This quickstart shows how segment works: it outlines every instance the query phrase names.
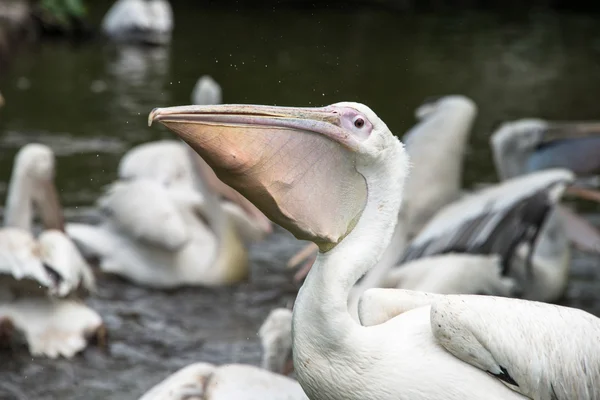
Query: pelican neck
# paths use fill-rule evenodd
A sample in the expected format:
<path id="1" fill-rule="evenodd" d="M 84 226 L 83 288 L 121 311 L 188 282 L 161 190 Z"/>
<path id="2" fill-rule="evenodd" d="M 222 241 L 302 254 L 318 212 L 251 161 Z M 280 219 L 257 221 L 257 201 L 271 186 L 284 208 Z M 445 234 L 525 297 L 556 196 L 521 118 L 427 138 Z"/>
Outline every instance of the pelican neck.
<path id="1" fill-rule="evenodd" d="M 355 283 L 379 261 L 391 240 L 397 221 L 402 199 L 401 195 L 408 168 L 408 159 L 404 153 L 402 144 L 395 137 L 386 149 L 382 150 L 377 160 L 362 166 L 357 165 L 357 169 L 365 178 L 368 190 L 367 200 L 361 216 L 356 226 L 336 247 L 325 253 L 319 252 L 316 260 L 299 293 L 294 307 L 293 322 L 294 357 L 306 351 L 316 350 L 325 352 L 337 349 L 341 340 L 347 335 L 352 328 L 359 326 L 349 313 L 347 303 L 349 294 Z"/>

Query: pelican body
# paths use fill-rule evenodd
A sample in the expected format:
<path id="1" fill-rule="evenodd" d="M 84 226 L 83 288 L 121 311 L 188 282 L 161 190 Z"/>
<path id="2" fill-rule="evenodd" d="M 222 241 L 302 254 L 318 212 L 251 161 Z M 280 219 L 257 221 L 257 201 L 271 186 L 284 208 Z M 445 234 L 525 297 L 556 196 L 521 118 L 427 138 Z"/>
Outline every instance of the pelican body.
<path id="1" fill-rule="evenodd" d="M 293 312 L 293 344 L 294 364 L 298 380 L 308 397 L 314 400 L 355 400 L 373 398 L 382 400 L 477 399 L 539 399 L 564 398 L 591 399 L 600 397 L 600 349 L 597 345 L 600 320 L 584 311 L 539 303 L 488 296 L 438 295 L 391 289 L 370 289 L 362 296 L 359 306 L 359 317 L 364 326 L 355 321 L 348 312 L 347 301 L 351 288 L 361 276 L 376 264 L 386 249 L 394 232 L 409 164 L 403 145 L 371 109 L 359 103 L 339 103 L 321 108 L 294 108 L 246 105 L 186 106 L 152 110 L 149 121 L 159 121 L 189 143 L 215 170 L 222 179 L 249 199 L 271 219 L 301 238 L 319 245 L 317 258 L 298 295 Z"/>

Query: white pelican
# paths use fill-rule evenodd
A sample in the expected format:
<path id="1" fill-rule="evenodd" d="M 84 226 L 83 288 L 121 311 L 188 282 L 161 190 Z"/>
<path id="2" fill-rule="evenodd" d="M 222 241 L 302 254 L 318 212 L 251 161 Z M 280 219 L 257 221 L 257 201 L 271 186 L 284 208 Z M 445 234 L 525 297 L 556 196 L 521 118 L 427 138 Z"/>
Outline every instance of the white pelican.
<path id="1" fill-rule="evenodd" d="M 67 233 L 80 245 L 86 255 L 99 259 L 99 266 L 105 272 L 123 276 L 138 284 L 159 288 L 171 288 L 186 285 L 219 286 L 236 283 L 246 278 L 248 273 L 247 251 L 232 222 L 219 207 L 211 207 L 199 193 L 188 188 L 168 188 L 155 181 L 147 179 L 137 179 L 127 182 L 116 182 L 98 202 L 98 207 L 103 213 L 103 222 L 98 226 L 72 223 L 66 226 Z"/>
<path id="2" fill-rule="evenodd" d="M 153 45 L 162 45 L 170 42 L 173 28 L 173 14 L 171 6 L 168 0 L 117 0 L 106 14 L 102 22 L 102 29 L 105 34 L 112 39 L 117 41 L 141 43 Z"/>
<path id="3" fill-rule="evenodd" d="M 265 399 L 282 400 L 308 399 L 297 381 L 284 376 L 291 359 L 291 310 L 279 308 L 271 312 L 259 330 L 263 351 L 263 369 L 251 365 L 231 364 L 221 366 L 205 363 L 196 363 L 183 368 L 155 386 L 142 396 L 139 400 L 177 400 L 182 399 L 215 400 L 261 400 Z"/>
<path id="4" fill-rule="evenodd" d="M 567 237 L 561 233 L 556 206 L 568 185 L 574 182 L 574 174 L 567 170 L 558 169 L 537 172 L 517 177 L 466 196 L 442 209 L 410 244 L 400 262 L 405 262 L 429 256 L 455 252 L 482 254 L 490 257 L 501 256 L 503 275 L 508 271 L 522 287 L 522 297 L 544 301 L 555 301 L 562 295 L 567 285 L 569 260 L 568 243 Z"/>
<path id="5" fill-rule="evenodd" d="M 85 348 L 89 339 L 95 337 L 104 341 L 105 332 L 101 317 L 97 313 L 80 302 L 77 298 L 95 288 L 95 282 L 91 270 L 69 238 L 62 232 L 63 226 L 62 212 L 54 184 L 55 162 L 53 153 L 48 147 L 38 144 L 28 144 L 21 149 L 16 158 L 10 182 L 5 211 L 5 227 L 0 230 L 0 323 L 4 328 L 13 327 L 24 333 L 31 354 L 52 357 L 64 356 L 69 358 Z M 31 232 L 34 207 L 39 209 L 45 230 L 35 239 Z"/>
<path id="6" fill-rule="evenodd" d="M 176 187 L 187 188 L 199 192 L 203 198 L 210 195 L 215 194 L 222 198 L 221 204 L 225 212 L 234 222 L 237 230 L 247 242 L 259 241 L 272 232 L 271 222 L 250 202 L 232 188 L 222 182 L 204 160 L 200 157 L 184 143 L 172 140 L 162 140 L 142 144 L 134 147 L 124 155 L 119 164 L 118 175 L 121 180 L 129 180 L 143 178 L 151 179 L 167 187 Z"/>
<path id="7" fill-rule="evenodd" d="M 319 244 L 319 254 L 297 297 L 293 312 L 293 350 L 295 371 L 302 387 L 310 399 L 345 400 L 375 398 L 380 400 L 479 399 L 592 399 L 600 397 L 600 353 L 597 338 L 600 333 L 600 319 L 580 310 L 517 299 L 462 295 L 437 295 L 393 289 L 369 289 L 361 299 L 360 316 L 363 327 L 350 316 L 347 306 L 348 294 L 358 279 L 375 265 L 386 249 L 394 232 L 409 164 L 403 145 L 370 108 L 358 103 L 339 103 L 322 108 L 297 108 L 245 105 L 193 106 L 173 107 L 153 110 L 148 120 L 161 122 L 191 144 L 222 178 L 259 207 L 267 216 L 299 237 Z"/>
<path id="8" fill-rule="evenodd" d="M 222 91 L 221 87 L 211 76 L 207 75 L 202 75 L 198 80 L 193 90 L 192 95 L 192 104 L 202 105 L 219 104 L 222 102 Z"/>
<path id="9" fill-rule="evenodd" d="M 82 248 L 88 256 L 100 259 L 100 268 L 106 272 L 123 276 L 139 284 L 160 288 L 169 288 L 186 285 L 218 286 L 236 283 L 246 278 L 248 273 L 247 243 L 263 239 L 272 229 L 270 222 L 256 207 L 234 190 L 219 180 L 209 166 L 183 143 L 174 141 L 157 141 L 134 147 L 122 159 L 118 169 L 120 178 L 98 202 L 99 208 L 105 212 L 102 225 L 67 224 L 67 232 Z M 217 195 L 221 195 L 229 200 L 221 202 Z"/>

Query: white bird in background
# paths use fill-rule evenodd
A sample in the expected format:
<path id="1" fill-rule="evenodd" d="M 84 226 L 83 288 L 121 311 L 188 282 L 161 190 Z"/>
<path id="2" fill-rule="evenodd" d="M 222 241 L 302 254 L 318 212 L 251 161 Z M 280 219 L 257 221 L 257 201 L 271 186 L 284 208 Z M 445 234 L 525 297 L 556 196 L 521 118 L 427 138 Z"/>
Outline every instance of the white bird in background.
<path id="1" fill-rule="evenodd" d="M 59 356 L 72 357 L 87 346 L 88 340 L 95 337 L 102 343 L 105 339 L 105 330 L 100 316 L 77 299 L 95 289 L 95 281 L 91 270 L 73 243 L 63 232 L 63 221 L 62 212 L 54 184 L 55 166 L 54 154 L 48 147 L 38 144 L 30 144 L 23 147 L 16 157 L 10 182 L 5 211 L 5 227 L 0 230 L 0 324 L 4 340 L 10 339 L 10 333 L 14 328 L 23 333 L 32 355 L 42 355 L 54 358 Z M 35 239 L 32 233 L 34 207 L 38 207 L 45 230 Z"/>
<path id="2" fill-rule="evenodd" d="M 106 14 L 102 22 L 102 29 L 105 35 L 115 41 L 147 44 L 154 45 L 162 45 L 170 43 L 174 23 L 172 9 L 168 0 L 117 0 Z"/>
<path id="3" fill-rule="evenodd" d="M 562 169 L 554 169 L 527 174 L 475 192 L 443 208 L 424 228 L 410 244 L 399 262 L 404 263 L 442 254 L 454 253 L 479 254 L 483 257 L 500 261 L 502 275 L 510 275 L 520 287 L 520 297 L 544 301 L 556 301 L 564 294 L 568 280 L 568 267 L 570 262 L 567 237 L 561 233 L 556 216 L 556 207 L 567 187 L 574 183 L 575 177 L 572 172 Z M 402 278 L 404 266 L 400 265 L 395 272 L 397 277 Z M 464 293 L 472 294 L 477 293 L 465 289 Z M 463 288 L 471 283 L 465 280 Z M 409 289 L 417 289 L 406 286 L 401 287 Z"/>
<path id="4" fill-rule="evenodd" d="M 139 179 L 128 182 L 116 182 L 97 203 L 103 214 L 103 221 L 99 226 L 71 223 L 65 227 L 68 233 L 80 246 L 88 257 L 99 258 L 99 266 L 105 272 L 123 276 L 138 284 L 159 288 L 169 288 L 187 285 L 218 286 L 232 284 L 245 279 L 248 273 L 247 251 L 232 222 L 219 206 L 211 207 L 199 193 L 189 189 L 168 188 L 152 180 Z"/>
<path id="5" fill-rule="evenodd" d="M 600 319 L 580 310 L 521 300 L 487 296 L 437 295 L 393 289 L 369 289 L 361 299 L 359 314 L 363 327 L 350 316 L 347 305 L 348 295 L 358 279 L 375 265 L 386 249 L 394 232 L 410 163 L 403 146 L 371 109 L 358 103 L 338 103 L 324 108 L 306 108 L 239 105 L 173 107 L 152 110 L 149 120 L 160 122 L 189 142 L 210 165 L 218 165 L 223 179 L 257 205 L 266 215 L 301 239 L 310 240 L 319 245 L 319 254 L 297 297 L 293 312 L 293 348 L 295 371 L 302 388 L 311 399 L 344 400 L 375 398 L 381 400 L 478 399 L 592 399 L 600 397 L 600 353 L 597 338 L 600 334 Z M 237 158 L 225 157 L 232 152 L 239 154 Z"/>
<path id="6" fill-rule="evenodd" d="M 230 364 L 219 366 L 207 363 L 195 363 L 183 368 L 156 385 L 138 400 L 177 400 L 181 399 L 216 400 L 261 400 L 265 399 L 282 400 L 308 400 L 298 382 L 285 376 L 284 370 L 286 365 L 290 365 L 291 355 L 291 337 L 287 329 L 291 328 L 291 311 L 286 309 L 275 309 L 269 315 L 259 330 L 263 352 L 263 369 L 252 365 Z"/>

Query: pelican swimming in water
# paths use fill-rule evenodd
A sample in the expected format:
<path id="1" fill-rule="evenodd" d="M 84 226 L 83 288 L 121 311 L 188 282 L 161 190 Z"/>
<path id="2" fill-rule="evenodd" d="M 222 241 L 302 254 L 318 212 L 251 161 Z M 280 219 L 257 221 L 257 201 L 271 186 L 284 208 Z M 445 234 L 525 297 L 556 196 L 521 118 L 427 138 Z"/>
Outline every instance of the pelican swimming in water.
<path id="1" fill-rule="evenodd" d="M 319 246 L 319 254 L 298 295 L 293 312 L 293 351 L 295 372 L 302 387 L 310 399 L 345 400 L 376 398 L 380 400 L 479 399 L 592 399 L 600 397 L 600 349 L 596 343 L 600 331 L 600 319 L 581 310 L 516 299 L 468 295 L 438 295 L 394 289 L 369 289 L 361 298 L 359 314 L 363 327 L 350 316 L 347 306 L 348 294 L 358 279 L 375 265 L 386 249 L 394 232 L 409 164 L 403 145 L 371 109 L 359 103 L 339 103 L 321 108 L 303 108 L 245 105 L 189 106 L 154 109 L 148 120 L 161 122 L 189 143 L 217 172 L 222 179 L 249 199 L 271 219 L 302 239 L 311 240 Z"/>
<path id="2" fill-rule="evenodd" d="M 103 214 L 103 222 L 98 226 L 82 224 L 67 224 L 67 231 L 90 257 L 99 258 L 101 270 L 123 276 L 139 284 L 159 288 L 170 288 L 185 285 L 220 286 L 236 283 L 246 278 L 248 273 L 247 244 L 261 239 L 272 230 L 269 220 L 248 201 L 218 179 L 210 167 L 184 143 L 173 141 L 159 141 L 136 146 L 124 156 L 119 166 L 119 179 L 97 203 Z M 220 201 L 219 195 L 225 197 L 228 201 Z"/>
<path id="3" fill-rule="evenodd" d="M 105 35 L 114 40 L 124 42 L 140 43 L 154 45 L 163 45 L 170 42 L 173 28 L 173 14 L 171 6 L 168 0 L 117 0 L 106 14 L 102 22 L 102 29 Z"/>
<path id="4" fill-rule="evenodd" d="M 81 303 L 78 298 L 95 289 L 95 281 L 91 270 L 73 243 L 63 232 L 63 219 L 59 201 L 54 185 L 55 163 L 54 155 L 48 147 L 38 144 L 28 144 L 21 149 L 16 158 L 9 186 L 4 218 L 5 226 L 0 231 L 0 323 L 3 339 L 8 339 L 13 328 L 23 333 L 32 355 L 43 355 L 53 358 L 62 356 L 70 358 L 87 346 L 88 340 L 95 337 L 102 341 L 105 335 L 102 319 L 95 311 Z M 39 209 L 43 225 L 45 229 L 36 240 L 32 233 L 34 206 Z"/>
<path id="5" fill-rule="evenodd" d="M 291 336 L 289 331 L 292 316 L 290 310 L 278 308 L 272 311 L 259 330 L 263 352 L 262 368 L 251 365 L 231 364 L 220 366 L 202 362 L 189 365 L 176 372 L 155 386 L 142 396 L 139 400 L 177 400 L 181 399 L 216 400 L 257 400 L 261 399 L 278 400 L 307 400 L 308 398 L 297 381 L 286 377 L 291 359 Z"/>

